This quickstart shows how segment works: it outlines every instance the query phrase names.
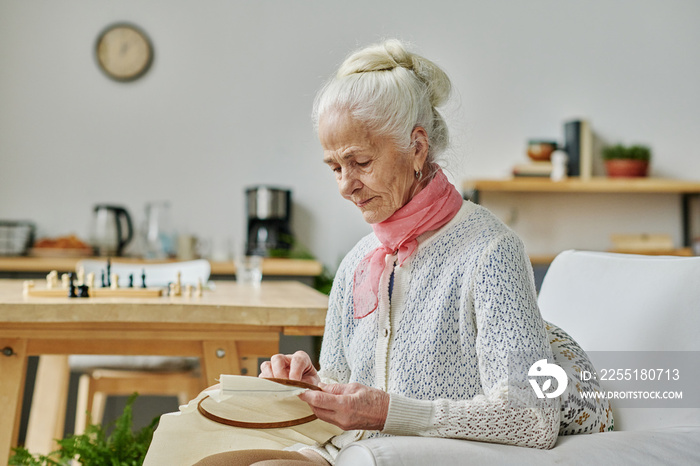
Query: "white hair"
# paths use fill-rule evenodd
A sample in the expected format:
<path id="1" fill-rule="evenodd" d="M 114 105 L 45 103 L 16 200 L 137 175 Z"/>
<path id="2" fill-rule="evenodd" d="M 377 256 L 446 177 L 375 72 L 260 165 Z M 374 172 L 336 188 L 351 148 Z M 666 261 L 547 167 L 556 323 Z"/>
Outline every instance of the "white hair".
<path id="1" fill-rule="evenodd" d="M 412 130 L 417 127 L 423 127 L 428 135 L 429 149 L 425 166 L 428 172 L 423 174 L 423 178 L 430 179 L 438 169 L 437 156 L 445 150 L 449 142 L 447 125 L 437 108 L 447 102 L 451 91 L 451 83 L 445 72 L 432 62 L 423 57 L 407 51 L 401 42 L 392 39 L 379 44 L 375 44 L 351 54 L 342 64 L 334 77 L 329 80 L 316 96 L 312 116 L 317 131 L 320 117 L 329 111 L 347 111 L 355 119 L 367 125 L 373 131 L 383 136 L 391 137 L 403 152 L 410 148 Z"/>

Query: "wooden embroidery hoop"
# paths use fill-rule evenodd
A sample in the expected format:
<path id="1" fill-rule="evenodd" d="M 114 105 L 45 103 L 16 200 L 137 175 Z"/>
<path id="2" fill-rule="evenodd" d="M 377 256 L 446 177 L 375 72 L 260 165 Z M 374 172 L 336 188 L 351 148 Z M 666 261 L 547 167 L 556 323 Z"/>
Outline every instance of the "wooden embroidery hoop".
<path id="1" fill-rule="evenodd" d="M 234 427 L 254 429 L 270 429 L 291 427 L 307 423 L 318 418 L 313 414 L 300 418 L 282 421 L 272 422 L 257 422 L 239 421 L 218 416 L 206 410 L 201 404 L 210 396 L 206 396 L 199 401 L 197 408 L 199 413 L 208 419 L 218 423 Z M 264 379 L 284 385 L 313 390 L 321 390 L 319 387 L 308 383 L 294 380 L 273 378 L 266 378 Z"/>

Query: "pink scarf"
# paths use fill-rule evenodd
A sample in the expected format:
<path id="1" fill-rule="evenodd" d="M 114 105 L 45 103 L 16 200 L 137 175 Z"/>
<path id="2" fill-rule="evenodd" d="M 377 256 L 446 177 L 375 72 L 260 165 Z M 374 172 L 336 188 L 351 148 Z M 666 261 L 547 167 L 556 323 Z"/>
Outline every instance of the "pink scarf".
<path id="1" fill-rule="evenodd" d="M 398 265 L 402 264 L 416 249 L 418 245 L 416 238 L 425 232 L 438 229 L 450 221 L 459 210 L 462 204 L 462 197 L 456 189 L 447 179 L 443 172 L 439 170 L 429 184 L 405 205 L 395 212 L 385 221 L 372 225 L 375 234 L 382 244 L 365 256 L 356 269 L 354 276 L 354 318 L 358 319 L 363 318 L 375 311 L 378 305 L 378 295 L 380 278 L 385 266 L 385 257 L 398 250 Z"/>

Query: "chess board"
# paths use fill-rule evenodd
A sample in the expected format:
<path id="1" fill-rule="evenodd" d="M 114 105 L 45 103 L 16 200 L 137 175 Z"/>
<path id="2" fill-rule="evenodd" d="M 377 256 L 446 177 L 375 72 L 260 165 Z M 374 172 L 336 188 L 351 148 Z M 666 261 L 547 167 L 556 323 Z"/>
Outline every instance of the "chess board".
<path id="1" fill-rule="evenodd" d="M 89 297 L 105 297 L 148 298 L 161 297 L 164 293 L 162 288 L 117 288 L 115 289 L 106 287 L 102 288 L 96 287 L 88 290 Z M 25 295 L 31 297 L 68 297 L 69 290 L 62 288 L 42 289 L 30 287 L 25 290 Z"/>

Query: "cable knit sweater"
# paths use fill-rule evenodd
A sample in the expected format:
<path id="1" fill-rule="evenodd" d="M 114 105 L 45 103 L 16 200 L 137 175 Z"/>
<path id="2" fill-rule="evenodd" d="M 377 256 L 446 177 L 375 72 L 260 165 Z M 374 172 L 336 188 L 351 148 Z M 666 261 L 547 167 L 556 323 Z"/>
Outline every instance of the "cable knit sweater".
<path id="1" fill-rule="evenodd" d="M 355 440 L 385 435 L 411 435 L 458 438 L 550 449 L 555 443 L 559 427 L 559 399 L 538 400 L 525 378 L 529 367 L 536 360 L 552 357 L 545 326 L 538 309 L 532 271 L 522 243 L 514 233 L 486 209 L 465 201 L 457 215 L 443 228 L 420 236 L 418 250 L 401 266 L 394 266 L 397 257 L 389 255 L 381 278 L 378 310 L 363 319 L 353 319 L 353 274 L 360 260 L 380 244 L 373 233 L 365 237 L 353 248 L 340 265 L 331 294 L 321 357 L 321 379 L 327 383 L 359 383 L 387 391 L 391 395 L 388 414 L 383 432 L 352 431 L 343 433 L 316 450 L 332 463 L 340 448 Z M 389 282 L 393 270 L 394 280 L 390 297 Z"/>

